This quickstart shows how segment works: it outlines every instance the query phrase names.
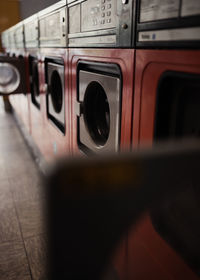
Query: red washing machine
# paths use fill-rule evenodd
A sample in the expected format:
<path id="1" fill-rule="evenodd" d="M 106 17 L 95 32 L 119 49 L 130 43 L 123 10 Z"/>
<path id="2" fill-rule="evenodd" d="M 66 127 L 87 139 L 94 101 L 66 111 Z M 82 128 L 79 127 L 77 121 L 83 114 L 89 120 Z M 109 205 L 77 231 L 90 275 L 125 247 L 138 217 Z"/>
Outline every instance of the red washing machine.
<path id="1" fill-rule="evenodd" d="M 132 116 L 134 92 L 133 93 L 135 60 L 135 50 L 130 48 L 134 41 L 134 27 L 135 1 L 117 1 L 113 0 L 97 1 L 74 1 L 72 0 L 68 2 L 69 28 L 68 40 L 69 52 L 69 67 L 70 71 L 69 75 L 70 89 L 70 114 L 71 118 L 70 129 L 71 140 L 70 145 L 74 155 L 90 155 L 127 150 L 131 149 L 132 133 Z M 113 264 L 110 274 L 114 277 L 115 271 L 120 279 L 125 279 L 126 271 L 126 250 L 127 241 L 125 236 L 113 258 Z M 126 47 L 130 49 L 122 49 Z"/>
<path id="2" fill-rule="evenodd" d="M 59 2 L 38 13 L 39 27 L 39 43 L 42 68 L 41 72 L 42 92 L 40 96 L 40 109 L 43 114 L 44 122 L 42 134 L 42 138 L 38 139 L 37 143 L 43 154 L 48 162 L 52 160 L 56 157 L 65 155 L 69 153 L 69 132 L 68 125 L 69 115 L 68 86 L 68 52 L 66 48 L 67 44 L 67 12 L 66 1 L 59 1 Z"/>
<path id="3" fill-rule="evenodd" d="M 74 154 L 80 153 L 89 154 L 97 154 L 107 152 L 117 152 L 124 149 L 130 149 L 132 133 L 132 123 L 133 89 L 135 54 L 135 49 L 122 49 L 122 47 L 131 47 L 134 40 L 134 32 L 133 21 L 135 10 L 135 1 L 93 1 L 89 0 L 85 1 L 78 1 L 68 0 L 69 26 L 68 42 L 69 50 L 69 61 L 70 77 L 71 99 L 71 146 Z"/>
<path id="4" fill-rule="evenodd" d="M 39 42 L 39 36 L 38 15 L 36 14 L 24 20 L 25 48 L 26 46 L 26 57 L 28 72 L 28 86 L 29 84 L 28 98 L 30 117 L 30 125 L 31 129 L 30 133 L 35 142 L 41 151 L 40 147 L 41 139 L 43 139 L 44 121 L 44 115 L 43 111 L 44 111 L 41 101 L 42 100 L 41 96 L 43 92 L 42 83 L 42 71 L 40 55 Z"/>
<path id="5" fill-rule="evenodd" d="M 200 98 L 199 94 L 200 86 L 200 50 L 136 50 L 136 57 L 135 97 L 134 108 L 133 148 L 139 145 L 152 145 L 155 141 L 159 141 L 179 139 L 183 137 L 199 136 L 200 120 L 199 110 Z M 130 279 L 135 275 L 141 275 L 141 279 L 145 279 L 148 274 L 155 279 L 198 279 L 195 273 L 199 274 L 198 263 L 194 255 L 195 250 L 185 236 L 180 233 L 180 229 L 190 236 L 193 232 L 198 234 L 199 230 L 187 220 L 187 215 L 181 217 L 180 212 L 185 213 L 184 204 L 181 208 L 177 205 L 177 215 L 180 215 L 178 221 L 170 212 L 172 206 L 167 210 L 160 207 L 158 210 L 159 214 L 152 225 L 152 217 L 146 215 L 141 223 L 138 227 L 136 232 L 129 232 L 128 248 L 129 270 Z M 199 249 L 199 244 L 197 241 L 195 247 Z M 191 232 L 187 232 L 186 228 L 191 228 Z M 175 240 L 180 238 L 180 244 Z M 197 202 L 193 196 L 193 203 Z M 175 223 L 180 225 L 175 228 Z M 192 187 L 191 192 L 196 191 Z M 173 202 L 173 208 L 177 203 Z M 199 213 L 198 207 L 195 212 Z M 196 234 L 191 239 L 195 239 Z M 189 192 L 188 197 L 192 196 Z M 186 207 L 191 207 L 186 204 Z M 182 248 L 189 248 L 185 250 Z M 137 252 L 139 252 L 139 259 Z"/>
<path id="6" fill-rule="evenodd" d="M 130 149 L 132 133 L 132 118 L 133 96 L 134 62 L 135 50 L 117 49 L 69 49 L 69 62 L 71 90 L 71 137 L 71 145 L 74 154 L 79 154 L 81 150 L 85 154 L 116 151 Z"/>
<path id="7" fill-rule="evenodd" d="M 163 5 L 151 5 L 145 1 L 140 1 L 140 11 L 138 15 L 137 40 L 136 45 L 141 48 L 136 50 L 136 65 L 134 111 L 133 140 L 133 148 L 145 145 L 151 145 L 158 141 L 173 140 L 179 140 L 184 137 L 199 136 L 200 118 L 198 107 L 200 103 L 199 95 L 200 85 L 200 51 L 198 50 L 200 41 L 199 33 L 200 27 L 200 8 L 199 1 L 182 1 L 180 6 L 180 1 L 163 1 Z M 198 206 L 199 193 L 191 178 L 187 193 L 182 192 L 181 197 L 175 197 L 159 206 L 156 211 L 146 213 L 137 228 L 129 232 L 128 245 L 128 279 L 138 278 L 143 279 L 193 279 L 199 279 L 199 268 L 198 253 L 200 246 L 198 239 L 199 229 L 196 222 L 199 218 L 199 211 Z"/>
<path id="8" fill-rule="evenodd" d="M 1 68 L 2 72 L 1 76 L 3 77 L 4 74 L 9 74 L 6 79 L 2 79 L 2 90 L 4 94 L 11 94 L 16 93 L 10 99 L 12 105 L 15 110 L 20 118 L 27 131 L 30 131 L 30 120 L 27 95 L 27 80 L 26 82 L 27 74 L 26 61 L 25 57 L 24 40 L 24 29 L 23 22 L 21 22 L 6 31 L 5 31 L 2 39 L 4 42 L 6 55 L 1 57 Z"/>

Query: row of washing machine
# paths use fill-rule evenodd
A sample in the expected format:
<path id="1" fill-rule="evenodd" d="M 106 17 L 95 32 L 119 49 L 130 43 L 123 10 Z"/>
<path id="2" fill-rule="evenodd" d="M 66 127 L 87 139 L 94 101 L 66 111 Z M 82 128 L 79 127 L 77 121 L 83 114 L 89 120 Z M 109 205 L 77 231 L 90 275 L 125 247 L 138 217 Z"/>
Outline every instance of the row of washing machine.
<path id="1" fill-rule="evenodd" d="M 26 95 L 14 95 L 10 98 L 14 108 L 27 125 L 35 142 L 47 160 L 53 160 L 56 155 L 96 152 L 119 149 L 123 150 L 134 148 L 143 143 L 152 144 L 155 140 L 180 138 L 184 136 L 199 136 L 200 126 L 199 96 L 200 88 L 200 50 L 150 50 L 98 49 L 71 49 L 67 50 L 43 49 L 37 63 L 35 56 L 31 55 L 32 75 L 40 76 L 38 81 L 36 77 L 31 79 L 31 92 Z M 153 279 L 198 279 L 194 272 L 198 273 L 198 263 L 190 269 L 183 259 L 165 242 L 155 229 L 148 214 L 146 214 L 135 232 L 135 228 L 125 237 L 113 262 L 118 275 L 120 279 L 133 279 L 133 275 L 139 279 L 146 279 L 147 275 Z M 53 101 L 52 93 L 59 93 L 59 98 Z M 181 216 L 178 223 L 182 223 Z M 109 147 L 107 142 L 113 144 Z M 38 70 L 33 69 L 38 65 Z"/>
<path id="2" fill-rule="evenodd" d="M 198 48 L 200 45 L 200 21 L 199 17 L 200 13 L 200 5 L 198 0 L 161 0 L 154 0 L 150 1 L 144 0 L 61 0 L 55 4 L 37 13 L 14 26 L 2 33 L 2 41 L 3 45 L 7 50 L 15 48 L 46 47 L 74 47 L 135 48 L 147 48 L 164 47 L 168 48 L 187 47 Z"/>
<path id="3" fill-rule="evenodd" d="M 175 137 L 198 135 L 200 128 L 198 122 L 198 107 L 194 107 L 198 102 L 200 54 L 199 50 L 154 50 L 114 49 L 57 49 L 46 48 L 38 50 L 28 50 L 24 53 L 25 59 L 20 56 L 16 58 L 8 57 L 7 61 L 14 61 L 21 67 L 19 71 L 24 71 L 23 62 L 28 70 L 21 74 L 22 82 L 24 77 L 23 89 L 27 91 L 27 95 L 13 95 L 12 99 L 22 98 L 27 101 L 27 105 L 30 110 L 31 125 L 30 130 L 34 129 L 35 118 L 31 110 L 50 126 L 56 135 L 66 143 L 70 152 L 74 154 L 80 151 L 86 154 L 118 151 L 135 147 L 141 142 L 151 142 L 155 139 L 164 139 Z M 53 146 L 59 148 L 59 144 L 55 142 Z M 195 118 L 195 124 L 192 123 Z"/>
<path id="4" fill-rule="evenodd" d="M 50 161 L 61 155 L 81 155 L 100 154 L 106 152 L 118 152 L 133 149 L 143 144 L 151 145 L 156 141 L 193 136 L 199 136 L 200 128 L 199 94 L 200 90 L 200 52 L 199 47 L 200 37 L 200 8 L 199 1 L 150 1 L 81 0 L 77 1 L 62 1 L 19 24 L 24 30 L 24 40 L 15 35 L 14 40 L 5 39 L 5 31 L 3 37 L 6 54 L 0 58 L 5 74 L 12 73 L 12 79 L 0 79 L 1 92 L 17 92 L 10 97 L 11 103 L 46 160 Z M 148 213 L 135 230 L 128 233 L 113 261 L 120 279 L 162 279 L 197 279 L 195 272 L 199 274 L 198 259 L 196 268 L 189 260 L 189 266 L 185 264 L 185 256 L 188 252 L 184 252 L 183 259 L 163 240 L 153 226 Z M 13 68 L 7 68 L 12 64 Z"/>

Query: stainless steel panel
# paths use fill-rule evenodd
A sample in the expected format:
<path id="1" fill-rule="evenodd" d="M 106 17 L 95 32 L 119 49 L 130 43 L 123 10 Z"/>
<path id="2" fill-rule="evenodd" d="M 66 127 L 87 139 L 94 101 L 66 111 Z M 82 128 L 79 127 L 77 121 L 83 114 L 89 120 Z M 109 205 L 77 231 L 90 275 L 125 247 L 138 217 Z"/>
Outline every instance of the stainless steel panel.
<path id="1" fill-rule="evenodd" d="M 81 6 L 81 31 L 84 32 L 90 31 L 97 30 L 112 28 L 116 27 L 117 7 L 117 1 L 115 0 L 86 0 L 88 1 L 82 3 Z"/>
<path id="2" fill-rule="evenodd" d="M 25 40 L 25 44 L 26 48 L 37 48 L 39 45 L 39 41 L 38 43 L 39 38 L 38 27 L 38 19 L 37 15 L 35 15 L 29 18 L 24 21 L 24 28 Z"/>
<path id="3" fill-rule="evenodd" d="M 3 48 L 7 49 L 9 46 L 9 42 L 8 31 L 5 31 L 1 33 L 1 40 Z"/>
<path id="4" fill-rule="evenodd" d="M 39 19 L 40 39 L 40 46 L 47 47 L 66 47 L 67 39 L 67 17 L 66 15 L 67 11 L 66 7 L 63 8 L 54 12 L 49 15 L 44 16 L 44 17 Z"/>
<path id="5" fill-rule="evenodd" d="M 150 21 L 166 19 L 178 17 L 179 13 L 180 0 L 150 0 L 152 1 L 146 0 L 141 0 L 140 13 L 140 22 L 146 22 Z"/>
<path id="6" fill-rule="evenodd" d="M 103 36 L 98 36 L 94 37 L 90 36 L 87 37 L 71 38 L 68 39 L 68 44 L 69 48 L 71 46 L 78 45 L 76 46 L 85 45 L 91 46 L 96 45 L 98 44 L 99 46 L 100 44 L 105 45 L 105 44 L 109 46 L 109 43 L 111 46 L 116 44 L 116 35 L 101 35 Z"/>
<path id="7" fill-rule="evenodd" d="M 186 16 L 191 16 L 200 15 L 200 1 L 198 0 L 182 0 L 181 16 L 183 17 Z"/>
<path id="8" fill-rule="evenodd" d="M 15 27 L 11 27 L 8 32 L 9 32 L 9 36 L 8 34 L 9 38 L 9 48 L 13 49 L 14 48 L 16 47 L 15 41 L 14 28 Z"/>
<path id="9" fill-rule="evenodd" d="M 86 146 L 89 149 L 96 153 L 108 152 L 113 151 L 118 151 L 119 147 L 120 131 L 120 105 L 121 107 L 120 100 L 121 93 L 120 86 L 120 79 L 117 77 L 113 77 L 105 75 L 84 71 L 81 70 L 79 76 L 79 97 L 78 102 L 83 103 L 88 85 L 94 82 L 98 83 L 103 89 L 106 95 L 108 104 L 109 104 L 110 120 L 109 135 L 107 140 L 104 145 L 97 145 L 92 138 L 85 120 L 84 114 L 86 113 L 84 108 L 84 113 L 79 116 L 79 132 L 80 142 Z M 90 110 L 94 110 L 94 108 L 90 108 Z"/>
<path id="10" fill-rule="evenodd" d="M 16 48 L 24 48 L 24 29 L 23 22 L 21 22 L 15 26 L 14 36 L 15 38 L 15 44 Z"/>
<path id="11" fill-rule="evenodd" d="M 69 18 L 69 23 L 68 46 L 73 47 L 131 47 L 132 43 L 135 39 L 135 4 L 136 0 L 132 0 L 123 2 L 122 0 L 117 1 L 115 0 L 79 0 L 75 1 L 71 0 L 68 0 Z M 82 20 L 79 22 L 80 18 Z"/>
<path id="12" fill-rule="evenodd" d="M 77 6 L 73 6 L 69 8 L 69 33 L 74 34 L 72 33 L 77 33 L 81 32 L 81 6 L 79 5 L 75 5 Z"/>

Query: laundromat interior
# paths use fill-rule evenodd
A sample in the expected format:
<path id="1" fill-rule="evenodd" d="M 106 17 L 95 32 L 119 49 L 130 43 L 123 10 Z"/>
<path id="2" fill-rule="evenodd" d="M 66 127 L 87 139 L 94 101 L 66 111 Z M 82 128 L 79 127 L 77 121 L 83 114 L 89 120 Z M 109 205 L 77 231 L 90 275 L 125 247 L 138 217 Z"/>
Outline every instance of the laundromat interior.
<path id="1" fill-rule="evenodd" d="M 200 67 L 200 0 L 47 0 L 0 0 L 0 280 L 178 280 L 200 280 Z"/>

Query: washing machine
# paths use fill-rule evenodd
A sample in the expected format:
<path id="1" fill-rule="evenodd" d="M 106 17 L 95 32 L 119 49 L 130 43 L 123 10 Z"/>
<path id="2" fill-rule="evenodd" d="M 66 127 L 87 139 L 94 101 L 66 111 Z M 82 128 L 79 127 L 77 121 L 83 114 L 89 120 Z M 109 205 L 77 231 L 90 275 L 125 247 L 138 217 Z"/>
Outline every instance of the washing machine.
<path id="1" fill-rule="evenodd" d="M 180 95 L 183 94 L 181 87 L 183 84 L 193 92 L 192 83 L 198 84 L 198 68 L 200 61 L 199 55 L 200 41 L 200 2 L 195 0 L 189 2 L 184 0 L 164 1 L 159 5 L 160 1 L 154 1 L 154 4 L 144 0 L 138 2 L 136 45 L 140 48 L 136 52 L 136 74 L 134 116 L 136 122 L 133 131 L 134 142 L 143 141 L 149 142 L 153 137 L 153 126 L 155 125 L 153 117 L 155 106 L 155 97 L 161 85 L 161 92 L 164 88 L 162 86 L 167 80 L 171 86 L 166 85 L 167 90 L 176 96 L 176 91 L 180 91 Z M 147 50 L 147 48 L 151 49 L 155 48 L 164 49 L 159 51 Z M 146 119 L 146 127 L 143 126 L 143 118 Z M 167 129 L 163 126 L 163 131 Z M 165 94 L 169 97 L 171 94 Z M 160 136 L 157 138 L 166 138 Z M 148 99 L 148 107 L 146 101 Z M 196 78 L 194 73 L 197 73 Z M 152 133 L 151 137 L 148 136 Z"/>
<path id="2" fill-rule="evenodd" d="M 146 145 L 152 146 L 157 142 L 179 140 L 184 137 L 193 137 L 198 135 L 200 115 L 198 115 L 200 75 L 200 57 L 199 44 L 200 10 L 199 1 L 156 1 L 152 2 L 141 0 L 138 5 L 136 36 L 136 44 L 135 93 L 133 115 L 134 122 L 133 127 L 133 135 L 132 149 Z M 128 280 L 140 274 L 140 279 L 146 279 L 147 275 L 153 279 L 198 279 L 199 272 L 194 264 L 196 261 L 194 255 L 191 251 L 191 239 L 184 236 L 184 229 L 189 237 L 191 233 L 189 229 L 194 230 L 194 225 L 184 224 L 180 214 L 180 203 L 173 203 L 173 207 L 170 208 L 168 202 L 157 210 L 157 214 L 146 213 L 136 232 L 130 230 L 128 238 L 127 254 L 128 264 Z M 187 222 L 187 215 L 183 217 Z M 197 238 L 194 233 L 193 239 Z M 176 218 L 179 214 L 180 220 Z M 193 205 L 197 202 L 193 200 Z M 174 200 L 181 200 L 176 198 Z"/>
<path id="3" fill-rule="evenodd" d="M 24 44 L 23 29 L 23 25 L 24 24 L 20 23 L 16 25 L 3 32 L 1 36 L 2 43 L 6 50 L 6 53 L 0 55 L 1 71 L 1 93 L 7 94 L 26 93 L 26 66 L 24 54 Z M 16 33 L 19 37 L 16 42 Z"/>
<path id="4" fill-rule="evenodd" d="M 113 48 L 129 48 L 135 46 L 135 26 L 136 22 L 135 18 L 136 14 L 136 0 L 122 0 L 118 1 L 112 0 L 101 0 L 103 1 L 95 0 L 67 0 L 68 10 L 69 15 L 68 44 L 69 48 L 74 47 L 96 47 Z"/>
<path id="5" fill-rule="evenodd" d="M 200 117 L 198 108 L 200 103 L 199 95 L 200 83 L 200 50 L 136 50 L 136 57 L 135 98 L 134 108 L 133 147 L 148 145 L 153 146 L 156 142 L 180 140 L 185 137 L 199 137 L 199 123 Z M 138 271 L 141 267 L 135 266 L 137 257 L 134 253 L 134 249 L 140 245 L 140 252 L 142 252 L 141 262 L 152 262 L 152 268 L 156 266 L 150 256 L 163 267 L 172 278 L 181 279 L 198 279 L 199 272 L 196 265 L 197 261 L 191 240 L 195 240 L 195 232 L 192 239 L 184 237 L 191 235 L 191 231 L 198 232 L 195 228 L 193 224 L 189 225 L 187 215 L 181 216 L 180 211 L 184 213 L 183 205 L 188 208 L 186 201 L 193 201 L 193 205 L 198 205 L 191 193 L 195 192 L 195 186 L 193 190 L 192 177 L 190 193 L 187 193 L 188 198 L 182 205 L 180 198 L 175 198 L 172 204 L 166 203 L 158 209 L 156 216 L 147 215 L 144 219 L 143 223 L 139 226 L 137 234 L 130 232 L 128 245 L 129 251 L 128 255 L 130 275 Z M 196 249 L 200 245 L 196 242 Z M 199 213 L 197 208 L 194 213 Z M 156 276 L 156 270 L 154 272 Z"/>
<path id="6" fill-rule="evenodd" d="M 72 93 L 72 126 L 73 130 L 71 144 L 75 152 L 79 150 L 85 154 L 91 154 L 109 152 L 118 152 L 123 146 L 127 148 L 130 144 L 130 136 L 129 132 L 131 120 L 129 119 L 132 108 L 133 94 L 133 87 L 134 49 L 130 50 L 134 45 L 135 36 L 134 36 L 136 1 L 93 1 L 89 0 L 85 1 L 76 1 L 68 0 L 69 27 L 68 41 L 69 51 L 69 58 L 72 83 L 71 87 Z M 130 77 L 126 76 L 128 68 L 130 71 Z M 130 54 L 130 61 L 126 57 Z M 129 50 L 122 50 L 123 47 Z M 129 86 L 130 92 L 127 93 Z"/>
<path id="7" fill-rule="evenodd" d="M 21 21 L 13 27 L 12 26 L 13 30 L 14 43 L 15 47 L 12 47 L 10 51 L 10 56 L 13 56 L 19 59 L 24 59 L 25 61 L 25 68 L 24 72 L 26 81 L 26 91 L 23 92 L 23 94 L 15 95 L 11 96 L 10 99 L 12 106 L 22 122 L 22 124 L 26 131 L 30 132 L 30 119 L 29 102 L 28 98 L 29 88 L 29 83 L 28 79 L 29 73 L 28 68 L 28 64 L 26 56 L 25 44 L 24 27 L 24 23 L 25 22 Z"/>
<path id="8" fill-rule="evenodd" d="M 136 49 L 136 68 L 135 85 L 133 140 L 133 148 L 145 145 L 154 145 L 157 141 L 180 140 L 184 137 L 194 137 L 198 136 L 200 115 L 198 113 L 199 97 L 200 73 L 199 29 L 199 2 L 194 0 L 191 6 L 186 1 L 182 1 L 182 5 L 177 1 L 166 2 L 165 6 L 147 5 L 147 2 L 141 1 L 140 6 L 141 10 L 139 14 L 140 20 L 147 23 L 138 23 L 137 40 L 136 45 L 142 49 Z M 156 215 L 147 214 L 139 227 L 136 234 L 129 232 L 128 244 L 129 276 L 136 274 L 139 272 L 144 271 L 143 278 L 147 274 L 155 278 L 158 272 L 156 263 L 160 265 L 159 274 L 167 273 L 170 277 L 178 279 L 197 279 L 199 274 L 196 264 L 195 254 L 192 245 L 191 239 L 185 238 L 184 231 L 188 237 L 194 229 L 194 225 L 187 224 L 187 216 L 184 216 L 184 222 L 180 215 L 178 220 L 171 214 L 179 215 L 180 210 L 181 200 L 176 198 L 176 204 L 173 200 L 173 205 L 166 204 L 160 207 Z M 140 263 L 150 263 L 146 270 L 142 269 L 137 262 L 137 255 L 134 253 L 136 247 L 140 252 Z M 184 10 L 188 13 L 186 18 L 183 12 Z M 193 206 L 196 202 L 193 197 Z M 193 239 L 196 238 L 194 233 Z M 196 246 L 198 249 L 198 242 Z"/>
<path id="9" fill-rule="evenodd" d="M 46 111 L 48 119 L 59 129 L 59 131 L 65 134 L 65 75 L 64 71 L 65 67 L 64 65 L 65 63 L 64 58 L 60 54 L 60 50 L 65 50 L 67 42 L 67 14 L 66 1 L 59 1 L 59 2 L 45 9 L 38 14 L 39 20 L 39 27 L 40 33 L 39 42 L 43 59 L 44 70 L 46 87 Z"/>
<path id="10" fill-rule="evenodd" d="M 135 50 L 131 49 L 97 48 L 69 48 L 69 67 L 70 97 L 70 137 L 70 148 L 74 156 L 83 157 L 88 156 L 99 155 L 112 152 L 118 153 L 118 152 L 130 150 L 132 138 L 132 121 L 134 94 L 133 86 L 134 80 Z M 110 270 L 121 279 L 125 279 L 127 271 L 127 260 L 126 256 L 127 248 L 127 241 L 125 237 L 110 263 Z"/>
<path id="11" fill-rule="evenodd" d="M 24 25 L 25 44 L 26 52 L 26 58 L 28 62 L 28 67 L 29 75 L 28 80 L 30 93 L 31 95 L 31 101 L 34 106 L 39 109 L 40 109 L 40 71 L 39 67 L 40 63 L 39 46 L 39 36 L 38 19 L 38 15 L 36 14 L 28 18 L 23 21 Z"/>
<path id="12" fill-rule="evenodd" d="M 39 40 L 41 64 L 42 92 L 45 94 L 41 94 L 44 117 L 43 144 L 39 144 L 47 161 L 53 160 L 57 157 L 69 153 L 69 138 L 68 125 L 69 113 L 68 109 L 69 105 L 68 98 L 68 54 L 67 45 L 68 23 L 68 13 L 66 1 L 58 1 L 57 3 L 43 10 L 38 13 L 39 35 Z"/>
<path id="13" fill-rule="evenodd" d="M 1 90 L 10 95 L 9 99 L 12 106 L 22 122 L 24 127 L 29 131 L 30 130 L 29 113 L 27 94 L 28 90 L 28 86 L 27 79 L 28 76 L 27 65 L 24 42 L 24 29 L 23 22 L 20 22 L 3 33 L 7 33 L 9 39 L 8 44 L 6 50 L 6 55 L 1 56 L 1 68 L 3 72 L 1 78 L 2 76 L 2 85 Z M 5 79 L 3 75 L 7 73 L 7 78 Z"/>

